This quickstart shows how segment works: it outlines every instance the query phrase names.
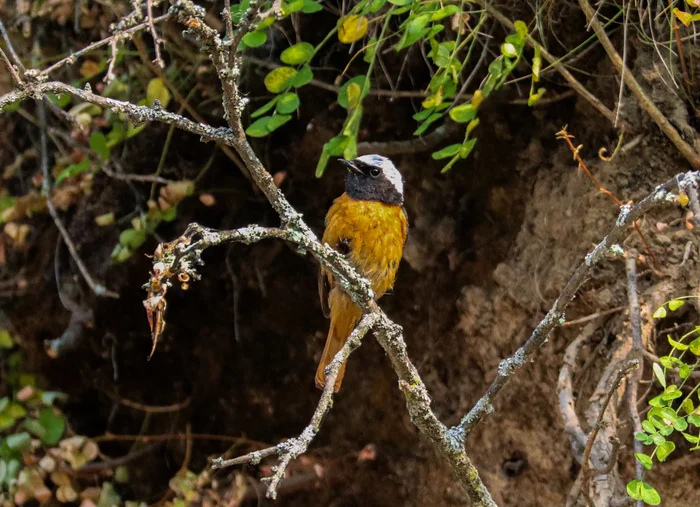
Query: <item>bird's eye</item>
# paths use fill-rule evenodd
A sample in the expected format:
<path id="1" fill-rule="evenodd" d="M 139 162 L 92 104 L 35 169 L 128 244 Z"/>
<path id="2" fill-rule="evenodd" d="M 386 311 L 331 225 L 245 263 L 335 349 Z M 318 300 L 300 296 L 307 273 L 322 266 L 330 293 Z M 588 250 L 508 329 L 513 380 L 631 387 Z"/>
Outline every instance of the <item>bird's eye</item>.
<path id="1" fill-rule="evenodd" d="M 371 176 L 374 178 L 378 177 L 381 173 L 381 169 L 380 169 L 376 167 L 372 167 L 369 172 L 370 176 Z"/>

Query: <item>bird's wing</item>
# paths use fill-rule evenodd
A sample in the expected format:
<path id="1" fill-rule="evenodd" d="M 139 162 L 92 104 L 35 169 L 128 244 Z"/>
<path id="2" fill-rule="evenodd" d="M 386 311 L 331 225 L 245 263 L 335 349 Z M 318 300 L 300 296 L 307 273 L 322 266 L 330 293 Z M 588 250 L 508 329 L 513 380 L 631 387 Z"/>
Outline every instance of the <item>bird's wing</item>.
<path id="1" fill-rule="evenodd" d="M 327 275 L 324 269 L 321 267 L 318 273 L 318 288 L 319 296 L 321 304 L 322 312 L 326 318 L 330 318 L 330 309 L 328 304 L 328 300 L 330 285 Z"/>

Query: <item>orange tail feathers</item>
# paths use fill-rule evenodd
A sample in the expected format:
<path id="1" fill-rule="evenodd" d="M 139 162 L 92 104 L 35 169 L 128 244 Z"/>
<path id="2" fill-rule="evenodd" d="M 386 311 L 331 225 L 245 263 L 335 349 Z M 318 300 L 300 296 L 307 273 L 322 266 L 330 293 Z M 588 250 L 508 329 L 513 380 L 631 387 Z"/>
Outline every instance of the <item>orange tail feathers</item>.
<path id="1" fill-rule="evenodd" d="M 332 361 L 335 355 L 344 345 L 347 337 L 337 332 L 334 326 L 331 326 L 323 352 L 322 357 L 317 370 L 315 380 L 316 385 L 319 389 L 323 389 L 325 385 L 326 379 L 325 369 Z M 347 363 L 343 363 L 338 373 L 335 383 L 334 391 L 338 392 L 342 383 Z"/>
<path id="2" fill-rule="evenodd" d="M 357 323 L 361 317 L 361 310 L 346 295 L 341 293 L 337 288 L 330 292 L 329 303 L 331 313 L 331 324 L 321 360 L 318 367 L 315 378 L 315 382 L 317 387 L 322 389 L 325 385 L 326 381 L 326 376 L 325 369 L 332 361 L 335 355 L 341 350 Z M 339 391 L 345 373 L 346 363 L 343 363 L 336 379 L 334 388 L 335 392 Z"/>

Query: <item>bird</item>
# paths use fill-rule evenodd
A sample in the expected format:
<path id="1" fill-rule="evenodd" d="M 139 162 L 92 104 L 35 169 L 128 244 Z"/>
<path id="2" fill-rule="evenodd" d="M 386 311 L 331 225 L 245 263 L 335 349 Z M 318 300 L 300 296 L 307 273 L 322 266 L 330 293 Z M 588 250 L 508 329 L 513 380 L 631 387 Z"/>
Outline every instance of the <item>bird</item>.
<path id="1" fill-rule="evenodd" d="M 381 155 L 372 154 L 361 156 L 352 160 L 338 159 L 348 170 L 345 182 L 345 192 L 335 199 L 326 216 L 322 242 L 333 248 L 346 258 L 350 265 L 369 281 L 377 300 L 393 287 L 408 232 L 408 221 L 404 203 L 404 188 L 403 179 L 399 171 L 391 160 Z M 331 273 L 321 267 L 318 282 L 320 299 L 324 315 L 330 318 L 330 326 L 325 345 L 315 378 L 316 386 L 322 389 L 325 385 L 327 367 L 345 343 L 362 316 L 362 311 L 335 281 Z M 346 364 L 342 364 L 333 390 L 338 393 L 344 376 Z"/>

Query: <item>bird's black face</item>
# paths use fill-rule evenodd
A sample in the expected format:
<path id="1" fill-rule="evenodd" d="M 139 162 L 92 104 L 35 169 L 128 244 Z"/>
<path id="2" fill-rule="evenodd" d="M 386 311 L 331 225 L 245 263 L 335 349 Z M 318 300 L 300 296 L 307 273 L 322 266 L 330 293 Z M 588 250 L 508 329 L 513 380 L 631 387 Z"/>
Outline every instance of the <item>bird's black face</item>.
<path id="1" fill-rule="evenodd" d="M 384 202 L 382 203 L 402 205 L 404 200 L 403 191 L 403 183 L 400 173 L 389 159 L 378 155 L 366 155 L 351 161 L 340 159 L 338 160 L 348 168 L 349 172 L 346 179 L 346 192 L 352 199 Z"/>

